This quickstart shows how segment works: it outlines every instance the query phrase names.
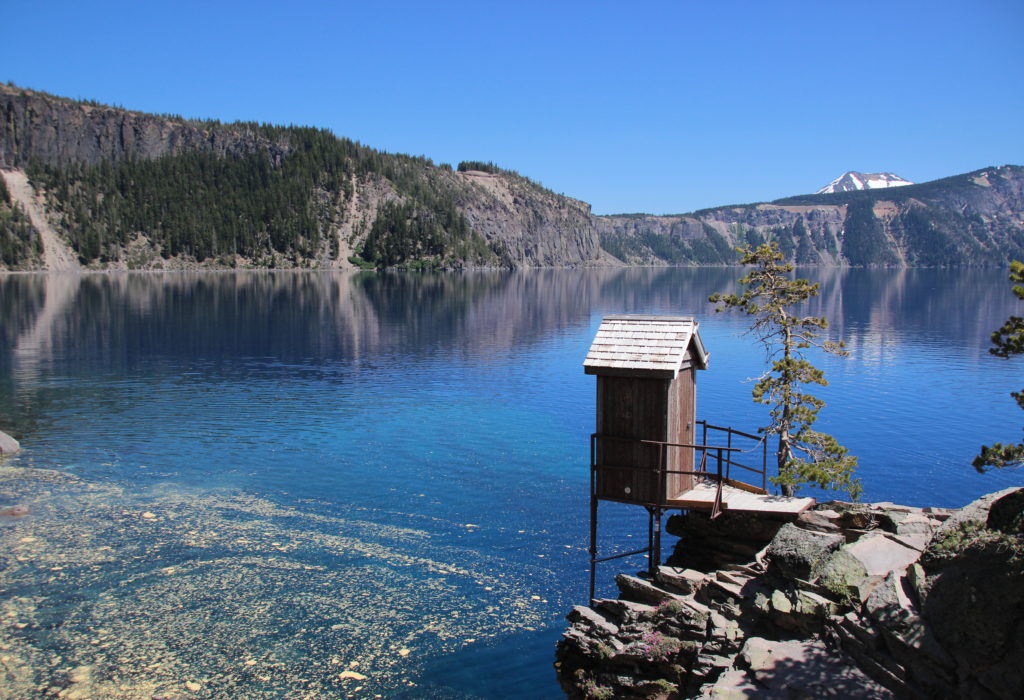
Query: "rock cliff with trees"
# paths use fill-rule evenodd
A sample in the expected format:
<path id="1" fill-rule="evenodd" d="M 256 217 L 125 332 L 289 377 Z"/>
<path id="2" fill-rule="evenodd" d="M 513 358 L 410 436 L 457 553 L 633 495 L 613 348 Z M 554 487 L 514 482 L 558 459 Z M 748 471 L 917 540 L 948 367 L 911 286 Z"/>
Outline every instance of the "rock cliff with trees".
<path id="1" fill-rule="evenodd" d="M 912 266 L 999 265 L 1024 254 L 1024 167 L 1003 166 L 901 188 L 804 196 L 768 203 L 720 207 L 676 216 L 592 215 L 589 204 L 553 192 L 518 174 L 483 161 L 466 161 L 455 167 L 425 158 L 386 153 L 321 129 L 187 119 L 67 99 L 9 85 L 0 85 L 0 169 L 26 171 L 49 223 L 83 266 L 100 269 L 207 267 L 406 267 L 429 268 L 735 264 L 737 246 L 775 242 L 788 260 L 801 264 Z M 46 260 L 18 202 L 0 201 L 0 269 L 42 269 Z"/>
<path id="2" fill-rule="evenodd" d="M 53 225 L 84 266 L 96 268 L 243 267 L 412 267 L 427 268 L 576 266 L 606 263 L 588 204 L 558 195 L 517 174 L 491 165 L 467 163 L 458 169 L 423 158 L 381 152 L 321 129 L 193 120 L 171 115 L 152 115 L 0 85 L 0 168 L 25 170 Z M 37 269 L 41 263 L 15 202 L 0 202 L 0 241 L 6 269 Z"/>

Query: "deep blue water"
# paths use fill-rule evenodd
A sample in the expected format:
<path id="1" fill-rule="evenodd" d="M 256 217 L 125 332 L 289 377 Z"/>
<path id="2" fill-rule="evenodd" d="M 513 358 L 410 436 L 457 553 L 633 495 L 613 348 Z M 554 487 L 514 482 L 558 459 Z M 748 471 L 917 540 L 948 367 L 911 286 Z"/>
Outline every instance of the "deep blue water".
<path id="1" fill-rule="evenodd" d="M 24 663 L 22 692 L 70 682 L 109 698 L 191 691 L 202 697 L 559 697 L 551 664 L 564 613 L 586 598 L 587 436 L 594 428 L 594 379 L 582 373 L 582 360 L 604 313 L 695 314 L 712 363 L 698 378 L 698 417 L 753 432 L 766 412 L 750 400 L 751 380 L 763 371 L 764 355 L 737 314 L 715 314 L 706 296 L 735 288 L 736 269 L 663 269 L 424 275 L 243 272 L 61 276 L 19 275 L 0 278 L 0 427 L 22 439 L 23 453 L 0 468 L 0 503 L 30 504 L 32 516 L 0 523 L 6 565 L 0 568 L 0 603 L 26 626 L 3 629 L 3 639 Z M 822 294 L 808 310 L 832 319 L 832 337 L 846 340 L 850 358 L 817 358 L 830 380 L 819 425 L 858 455 L 866 499 L 953 507 L 1022 480 L 1021 471 L 977 475 L 969 463 L 982 443 L 1020 439 L 1021 413 L 1007 393 L 1022 386 L 1024 367 L 988 355 L 989 334 L 1017 309 L 1003 271 L 880 271 L 811 269 L 801 273 L 822 283 Z M 643 514 L 610 506 L 602 518 L 603 546 L 629 547 L 645 534 Z M 605 565 L 601 590 L 609 591 L 613 569 Z"/>

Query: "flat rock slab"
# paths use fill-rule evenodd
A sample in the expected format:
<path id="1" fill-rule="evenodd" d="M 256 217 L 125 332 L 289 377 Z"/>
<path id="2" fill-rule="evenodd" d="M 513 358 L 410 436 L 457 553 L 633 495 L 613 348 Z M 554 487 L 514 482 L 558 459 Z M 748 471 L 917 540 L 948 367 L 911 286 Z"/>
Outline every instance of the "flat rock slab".
<path id="1" fill-rule="evenodd" d="M 823 642 L 815 640 L 781 642 L 754 637 L 748 639 L 741 652 L 742 659 L 759 686 L 774 694 L 786 693 L 785 697 L 818 697 L 887 699 L 894 698 L 892 693 L 863 674 L 844 653 L 827 648 Z M 733 676 L 730 681 L 735 684 L 737 679 Z"/>
<path id="2" fill-rule="evenodd" d="M 720 675 L 713 685 L 705 686 L 702 690 L 701 698 L 709 700 L 745 700 L 749 698 L 760 698 L 764 700 L 788 700 L 789 696 L 783 692 L 767 690 L 756 683 L 742 670 L 728 670 Z"/>
<path id="3" fill-rule="evenodd" d="M 651 605 L 656 605 L 670 601 L 683 601 L 682 596 L 669 592 L 646 580 L 625 574 L 617 574 L 616 579 L 617 585 L 623 598 Z"/>
<path id="4" fill-rule="evenodd" d="M 567 617 L 570 622 L 582 624 L 598 634 L 605 636 L 613 636 L 619 633 L 619 627 L 610 620 L 603 614 L 585 606 L 576 605 Z"/>
<path id="5" fill-rule="evenodd" d="M 12 455 L 18 453 L 20 450 L 20 445 L 18 441 L 9 435 L 2 431 L 0 431 L 0 455 Z"/>
<path id="6" fill-rule="evenodd" d="M 830 556 L 821 569 L 821 581 L 831 589 L 843 584 L 852 590 L 858 588 L 863 581 L 870 580 L 882 581 L 891 571 L 901 572 L 917 561 L 921 554 L 918 550 L 895 541 L 882 534 L 864 537 L 841 547 Z"/>
<path id="7" fill-rule="evenodd" d="M 699 592 L 709 581 L 710 575 L 691 569 L 661 565 L 654 578 L 661 584 L 674 588 L 682 594 L 687 595 Z"/>
<path id="8" fill-rule="evenodd" d="M 614 599 L 601 599 L 594 602 L 599 611 L 604 611 L 623 624 L 629 624 L 652 619 L 656 611 L 656 607 L 649 605 L 626 600 Z"/>
<path id="9" fill-rule="evenodd" d="M 892 571 L 905 569 L 919 558 L 920 554 L 917 550 L 903 545 L 883 536 L 864 537 L 844 547 L 846 553 L 860 561 L 869 576 L 886 576 Z"/>

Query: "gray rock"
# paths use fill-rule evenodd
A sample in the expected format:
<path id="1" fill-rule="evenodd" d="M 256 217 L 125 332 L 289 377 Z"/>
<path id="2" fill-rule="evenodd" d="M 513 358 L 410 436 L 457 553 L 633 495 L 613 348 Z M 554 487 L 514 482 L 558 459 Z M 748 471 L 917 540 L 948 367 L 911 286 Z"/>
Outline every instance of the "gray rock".
<path id="1" fill-rule="evenodd" d="M 907 684 L 905 670 L 894 661 L 886 654 L 871 644 L 866 644 L 844 625 L 835 628 L 842 649 L 856 661 L 858 668 L 871 678 L 890 690 L 895 692 L 898 697 L 912 698 L 914 700 L 932 700 L 927 696 L 921 693 Z"/>
<path id="2" fill-rule="evenodd" d="M 608 619 L 606 616 L 585 606 L 574 606 L 572 610 L 566 618 L 571 622 L 581 624 L 594 632 L 600 636 L 613 636 L 619 632 L 619 627 Z"/>
<path id="3" fill-rule="evenodd" d="M 794 607 L 792 601 L 787 597 L 783 591 L 779 590 L 775 590 L 771 597 L 771 608 L 777 612 L 784 614 L 792 613 Z"/>
<path id="4" fill-rule="evenodd" d="M 865 507 L 861 506 L 857 506 L 845 511 L 841 513 L 839 521 L 840 526 L 845 529 L 852 529 L 864 531 L 872 530 L 878 527 L 880 523 L 880 518 L 878 512 L 872 512 Z"/>
<path id="5" fill-rule="evenodd" d="M 653 619 L 656 609 L 654 606 L 626 600 L 612 599 L 602 599 L 595 602 L 596 607 L 607 612 L 624 625 Z"/>
<path id="6" fill-rule="evenodd" d="M 896 525 L 896 533 L 900 535 L 922 534 L 931 535 L 935 530 L 939 524 L 937 520 L 922 514 L 916 513 L 912 513 L 901 519 Z"/>
<path id="7" fill-rule="evenodd" d="M 926 690 L 933 696 L 947 696 L 953 694 L 956 682 L 954 660 L 938 642 L 931 627 L 918 613 L 907 589 L 909 582 L 892 573 L 873 591 L 864 604 L 864 611 L 879 631 L 884 642 L 883 647 L 887 654 L 874 653 L 873 657 L 894 674 Z"/>
<path id="8" fill-rule="evenodd" d="M 926 569 L 928 576 L 927 589 L 921 602 L 921 613 L 934 631 L 936 639 L 956 660 L 961 674 L 982 683 L 989 693 L 1001 698 L 1024 698 L 1024 558 L 1020 554 L 1020 537 L 989 532 L 988 538 L 975 535 L 969 546 L 940 560 L 932 559 Z M 1016 538 L 1018 551 L 1013 550 L 1008 538 Z M 979 509 L 974 509 L 973 517 L 981 517 Z"/>
<path id="9" fill-rule="evenodd" d="M 770 691 L 759 685 L 743 670 L 731 669 L 722 673 L 716 681 L 701 688 L 701 698 L 707 700 L 744 700 L 754 697 L 769 700 L 787 700 L 789 695 L 776 691 Z"/>
<path id="10" fill-rule="evenodd" d="M 808 531 L 788 522 L 778 532 L 771 542 L 767 552 L 770 562 L 770 568 L 785 578 L 794 579 L 812 580 L 816 578 L 820 569 L 830 554 L 846 542 L 845 537 L 839 534 L 832 534 Z"/>
<path id="11" fill-rule="evenodd" d="M 796 594 L 796 608 L 799 613 L 813 617 L 823 619 L 838 613 L 838 607 L 834 602 L 823 596 L 813 592 L 801 589 L 797 589 Z"/>
<path id="12" fill-rule="evenodd" d="M 902 572 L 919 558 L 920 552 L 879 534 L 862 537 L 856 541 L 843 546 L 832 554 L 822 567 L 820 577 L 822 584 L 835 594 L 840 595 L 846 594 L 849 598 L 863 601 L 874 587 L 893 571 Z"/>
<path id="13" fill-rule="evenodd" d="M 872 649 L 878 646 L 878 643 L 881 638 L 881 634 L 869 619 L 861 619 L 855 612 L 848 612 L 838 621 L 837 625 L 845 630 L 859 641 L 864 646 Z"/>
<path id="14" fill-rule="evenodd" d="M 869 678 L 842 652 L 828 648 L 818 640 L 794 641 L 772 641 L 757 637 L 748 639 L 741 652 L 742 659 L 758 682 L 770 691 L 784 691 L 791 697 L 821 698 L 825 697 L 846 698 L 894 698 L 891 692 Z"/>
<path id="15" fill-rule="evenodd" d="M 840 528 L 838 524 L 840 514 L 836 511 L 829 509 L 822 510 L 810 510 L 806 511 L 798 516 L 797 523 L 802 529 L 820 532 L 839 532 Z"/>
<path id="16" fill-rule="evenodd" d="M 651 605 L 656 605 L 671 601 L 681 602 L 684 597 L 665 590 L 646 580 L 625 574 L 617 574 L 616 583 L 623 598 L 634 601 Z"/>
<path id="17" fill-rule="evenodd" d="M 1010 487 L 1000 491 L 988 494 L 972 502 L 958 511 L 955 512 L 936 530 L 933 541 L 937 542 L 942 540 L 945 535 L 956 529 L 968 524 L 973 524 L 979 526 L 986 526 L 992 504 L 1004 497 L 1019 491 L 1021 487 Z"/>
<path id="18" fill-rule="evenodd" d="M 915 550 L 922 553 L 930 543 L 932 536 L 930 533 L 907 533 L 905 534 L 886 534 L 888 538 L 904 546 Z"/>
<path id="19" fill-rule="evenodd" d="M 691 569 L 668 566 L 660 566 L 655 576 L 657 582 L 668 587 L 683 595 L 697 594 L 708 582 L 710 577 L 704 573 Z"/>
<path id="20" fill-rule="evenodd" d="M 1020 488 L 998 498 L 992 502 L 986 521 L 987 526 L 991 529 L 1014 534 L 1024 534 L 1024 488 Z"/>

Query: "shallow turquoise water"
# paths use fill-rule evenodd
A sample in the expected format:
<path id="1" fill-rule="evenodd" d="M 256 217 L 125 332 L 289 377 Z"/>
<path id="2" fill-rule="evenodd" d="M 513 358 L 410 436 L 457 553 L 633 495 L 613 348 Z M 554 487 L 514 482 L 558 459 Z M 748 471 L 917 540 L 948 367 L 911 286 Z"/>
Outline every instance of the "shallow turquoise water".
<path id="1" fill-rule="evenodd" d="M 7 463 L 0 503 L 28 502 L 34 514 L 0 527 L 9 556 L 0 571 L 1 637 L 20 664 L 10 678 L 24 693 L 54 685 L 122 698 L 187 691 L 203 697 L 337 697 L 558 697 L 551 664 L 564 613 L 586 597 L 587 436 L 593 428 L 593 379 L 582 374 L 582 360 L 603 314 L 623 311 L 698 315 L 712 366 L 699 376 L 698 414 L 713 422 L 753 431 L 765 415 L 748 394 L 765 358 L 738 315 L 714 313 L 705 297 L 734 286 L 735 269 L 684 269 L 419 275 L 354 275 L 319 273 L 202 273 L 0 277 L 0 427 L 21 437 L 24 452 Z M 1022 365 L 988 356 L 988 335 L 1016 308 L 1002 271 L 806 271 L 824 290 L 811 310 L 828 316 L 853 353 L 850 358 L 820 360 L 831 380 L 820 424 L 860 457 L 866 499 L 957 507 L 980 495 L 1022 481 L 1019 471 L 979 475 L 968 464 L 982 442 L 1020 439 L 1021 415 L 1007 393 L 1021 387 Z M 643 519 L 629 508 L 608 507 L 601 517 L 606 546 L 630 547 L 645 534 Z"/>

